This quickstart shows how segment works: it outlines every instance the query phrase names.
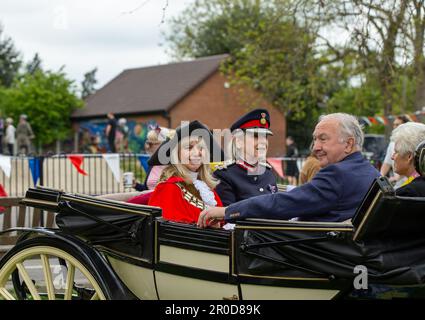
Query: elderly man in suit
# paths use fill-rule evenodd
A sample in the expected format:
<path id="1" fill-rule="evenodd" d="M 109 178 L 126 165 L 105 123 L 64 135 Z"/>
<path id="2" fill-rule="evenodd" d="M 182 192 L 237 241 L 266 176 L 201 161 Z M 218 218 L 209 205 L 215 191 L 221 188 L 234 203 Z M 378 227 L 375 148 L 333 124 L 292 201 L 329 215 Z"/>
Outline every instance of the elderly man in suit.
<path id="1" fill-rule="evenodd" d="M 319 121 L 315 128 L 313 135 L 314 144 L 313 151 L 319 160 L 322 168 L 310 182 L 287 192 L 281 192 L 269 195 L 264 195 L 255 197 L 235 203 L 224 208 L 213 208 L 204 210 L 200 215 L 198 222 L 198 227 L 207 227 L 211 221 L 223 219 L 227 222 L 249 218 L 284 219 L 295 218 L 306 221 L 325 221 L 334 222 L 347 220 L 352 217 L 375 178 L 379 176 L 379 172 L 362 156 L 361 152 L 364 136 L 361 128 L 356 118 L 352 115 L 341 113 L 335 113 L 319 117 Z"/>

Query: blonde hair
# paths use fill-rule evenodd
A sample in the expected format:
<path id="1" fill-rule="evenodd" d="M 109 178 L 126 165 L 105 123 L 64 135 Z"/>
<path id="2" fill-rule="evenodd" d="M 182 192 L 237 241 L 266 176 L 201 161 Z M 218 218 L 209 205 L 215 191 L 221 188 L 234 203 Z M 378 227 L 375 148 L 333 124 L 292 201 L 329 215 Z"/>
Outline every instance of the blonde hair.
<path id="1" fill-rule="evenodd" d="M 182 164 L 179 158 L 179 151 L 182 145 L 182 141 L 180 141 L 175 148 L 171 149 L 171 156 L 172 164 L 169 164 L 162 172 L 160 179 L 160 181 L 164 181 L 168 179 L 173 176 L 177 176 L 182 178 L 187 184 L 193 184 L 190 174 L 190 170 L 186 166 Z M 215 189 L 219 182 L 219 181 L 212 176 L 211 169 L 209 163 L 203 163 L 200 167 L 198 171 L 199 176 L 198 177 L 200 180 L 205 182 L 211 190 Z"/>

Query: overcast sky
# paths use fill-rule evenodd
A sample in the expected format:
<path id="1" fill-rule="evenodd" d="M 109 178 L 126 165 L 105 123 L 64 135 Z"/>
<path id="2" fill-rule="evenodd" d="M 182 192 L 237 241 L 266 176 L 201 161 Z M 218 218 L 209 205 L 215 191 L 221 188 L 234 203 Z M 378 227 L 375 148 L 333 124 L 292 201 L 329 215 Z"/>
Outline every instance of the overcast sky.
<path id="1" fill-rule="evenodd" d="M 101 87 L 125 69 L 168 63 L 171 59 L 165 52 L 165 47 L 161 47 L 159 43 L 164 42 L 160 32 L 169 29 L 168 20 L 182 11 L 193 0 L 9 0 L 0 0 L 0 23 L 4 26 L 3 34 L 12 38 L 16 47 L 22 54 L 25 62 L 30 61 L 37 51 L 42 59 L 44 69 L 58 70 L 63 64 L 69 78 L 75 80 L 79 84 L 83 78 L 84 73 L 98 66 L 97 77 L 98 81 L 97 88 Z"/>

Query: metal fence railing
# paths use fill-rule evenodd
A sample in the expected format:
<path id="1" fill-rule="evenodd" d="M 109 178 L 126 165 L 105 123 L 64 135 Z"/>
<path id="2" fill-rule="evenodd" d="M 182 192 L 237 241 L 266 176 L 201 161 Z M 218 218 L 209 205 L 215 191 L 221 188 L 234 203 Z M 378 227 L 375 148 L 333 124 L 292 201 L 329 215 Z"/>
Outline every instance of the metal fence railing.
<path id="1" fill-rule="evenodd" d="M 122 178 L 117 181 L 112 172 L 107 162 L 102 154 L 83 154 L 84 160 L 82 167 L 87 173 L 87 175 L 83 175 L 79 173 L 68 158 L 67 154 L 59 155 L 32 157 L 19 156 L 9 157 L 10 163 L 10 175 L 6 174 L 3 163 L 0 173 L 0 183 L 8 197 L 20 197 L 25 196 L 26 191 L 30 188 L 36 185 L 59 189 L 69 192 L 93 195 L 134 191 L 133 189 L 124 187 Z M 142 158 L 147 159 L 147 154 L 119 154 L 119 159 L 120 175 L 125 172 L 133 172 L 135 178 L 139 181 L 144 181 L 145 173 L 140 160 Z M 277 182 L 281 184 L 287 184 L 288 181 L 284 175 L 286 163 L 289 161 L 295 161 L 300 172 L 306 159 L 303 157 L 292 158 L 282 157 L 268 158 L 268 160 L 273 160 L 273 166 L 274 170 L 277 174 Z M 36 183 L 34 183 L 34 163 L 38 169 L 37 174 L 39 177 Z M 372 165 L 377 165 L 370 158 Z"/>
<path id="2" fill-rule="evenodd" d="M 65 190 L 69 192 L 95 195 L 120 192 L 130 191 L 129 187 L 125 189 L 122 178 L 118 182 L 103 156 L 100 154 L 85 154 L 83 163 L 81 167 L 88 175 L 83 175 L 78 172 L 66 155 L 60 155 L 33 157 L 10 157 L 10 174 L 8 177 L 4 170 L 0 170 L 0 183 L 8 196 L 18 197 L 23 196 L 28 189 L 36 185 Z M 136 179 L 141 181 L 144 179 L 145 173 L 139 159 L 146 155 L 138 154 L 119 154 L 120 177 L 125 172 L 132 171 Z M 39 175 L 38 180 L 34 184 L 34 175 Z"/>

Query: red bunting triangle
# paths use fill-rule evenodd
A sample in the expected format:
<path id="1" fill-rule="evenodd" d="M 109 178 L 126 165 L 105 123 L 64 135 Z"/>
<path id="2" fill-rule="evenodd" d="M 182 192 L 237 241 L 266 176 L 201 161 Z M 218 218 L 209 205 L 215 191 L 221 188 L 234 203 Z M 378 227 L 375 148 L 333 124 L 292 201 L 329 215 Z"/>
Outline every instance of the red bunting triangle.
<path id="1" fill-rule="evenodd" d="M 3 185 L 1 183 L 0 185 L 0 197 L 7 197 L 8 195 L 4 188 L 3 189 Z M 0 206 L 0 213 L 4 213 L 5 212 L 6 208 L 2 206 Z"/>
<path id="2" fill-rule="evenodd" d="M 282 178 L 284 178 L 284 175 L 282 167 L 282 160 L 279 158 L 267 158 L 267 162 L 271 165 L 278 175 Z"/>
<path id="3" fill-rule="evenodd" d="M 378 121 L 374 118 L 376 117 L 369 116 L 368 118 L 372 124 L 378 124 Z"/>
<path id="4" fill-rule="evenodd" d="M 81 167 L 82 164 L 84 160 L 84 156 L 82 155 L 67 155 L 71 162 L 80 174 L 84 175 L 88 175 Z"/>

